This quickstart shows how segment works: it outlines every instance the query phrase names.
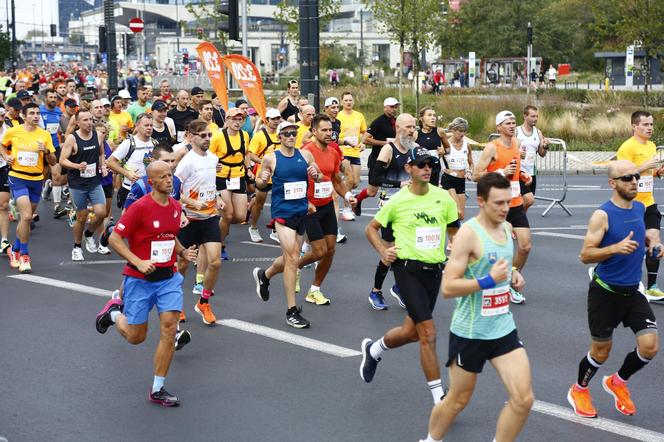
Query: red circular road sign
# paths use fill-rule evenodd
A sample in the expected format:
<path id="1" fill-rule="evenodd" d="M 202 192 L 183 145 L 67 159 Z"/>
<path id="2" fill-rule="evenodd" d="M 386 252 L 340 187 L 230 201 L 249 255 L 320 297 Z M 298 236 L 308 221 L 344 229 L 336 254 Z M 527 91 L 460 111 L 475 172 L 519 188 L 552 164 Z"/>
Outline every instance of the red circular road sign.
<path id="1" fill-rule="evenodd" d="M 129 27 L 132 32 L 137 33 L 142 32 L 144 28 L 144 23 L 142 19 L 138 17 L 133 17 L 129 22 Z"/>

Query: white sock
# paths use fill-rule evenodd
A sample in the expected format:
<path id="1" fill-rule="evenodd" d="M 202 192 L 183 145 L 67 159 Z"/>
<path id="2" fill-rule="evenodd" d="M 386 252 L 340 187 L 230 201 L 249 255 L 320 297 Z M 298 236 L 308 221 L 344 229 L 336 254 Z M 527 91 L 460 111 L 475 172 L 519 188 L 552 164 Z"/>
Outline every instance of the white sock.
<path id="1" fill-rule="evenodd" d="M 373 343 L 370 348 L 370 353 L 372 357 L 376 360 L 380 360 L 381 358 L 382 353 L 389 350 L 389 348 L 385 345 L 384 340 L 384 338 L 381 338 L 381 339 Z"/>
<path id="2" fill-rule="evenodd" d="M 439 403 L 444 393 L 442 386 L 442 383 L 440 379 L 439 379 L 432 381 L 428 382 L 428 385 L 434 400 L 434 405 Z"/>
<path id="3" fill-rule="evenodd" d="M 117 318 L 121 313 L 120 311 L 116 310 L 115 310 L 110 313 L 110 317 L 113 323 L 116 323 Z"/>
<path id="4" fill-rule="evenodd" d="M 305 242 L 303 242 L 301 249 L 302 252 L 306 254 L 307 253 L 311 250 L 311 247 L 309 243 Z"/>
<path id="5" fill-rule="evenodd" d="M 320 289 L 320 287 L 319 286 L 311 285 L 310 289 L 309 290 L 310 294 L 312 292 L 319 291 Z"/>
<path id="6" fill-rule="evenodd" d="M 421 441 L 422 442 L 443 442 L 443 439 L 438 440 L 438 439 L 433 438 L 429 432 L 426 439 Z"/>
<path id="7" fill-rule="evenodd" d="M 61 202 L 62 190 L 63 186 L 54 186 L 56 185 L 52 186 L 52 200 L 54 204 L 58 204 Z"/>
<path id="8" fill-rule="evenodd" d="M 152 388 L 152 392 L 158 392 L 163 386 L 165 381 L 165 377 L 158 376 L 154 376 L 153 384 Z"/>

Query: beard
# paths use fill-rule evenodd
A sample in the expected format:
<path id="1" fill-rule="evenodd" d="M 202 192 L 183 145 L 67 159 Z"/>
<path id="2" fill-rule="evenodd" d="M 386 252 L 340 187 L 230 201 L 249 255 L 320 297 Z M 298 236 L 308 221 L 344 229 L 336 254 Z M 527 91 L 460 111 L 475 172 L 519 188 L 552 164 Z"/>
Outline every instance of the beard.
<path id="1" fill-rule="evenodd" d="M 634 200 L 638 192 L 634 191 L 626 190 L 620 188 L 616 188 L 616 190 L 619 195 L 619 196 L 628 201 L 630 201 Z"/>
<path id="2" fill-rule="evenodd" d="M 406 135 L 400 135 L 399 138 L 399 142 L 401 146 L 408 149 L 412 149 L 413 148 L 417 145 L 414 140 L 410 137 Z"/>

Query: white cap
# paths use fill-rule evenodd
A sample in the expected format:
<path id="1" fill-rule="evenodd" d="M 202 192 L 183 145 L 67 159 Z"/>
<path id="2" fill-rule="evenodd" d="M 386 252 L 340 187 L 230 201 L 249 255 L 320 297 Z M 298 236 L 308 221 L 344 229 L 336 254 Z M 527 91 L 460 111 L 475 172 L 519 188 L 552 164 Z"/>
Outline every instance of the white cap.
<path id="1" fill-rule="evenodd" d="M 295 123 L 288 121 L 284 121 L 280 123 L 278 127 L 277 132 L 280 133 L 285 129 L 291 127 L 298 128 L 299 126 Z"/>
<path id="2" fill-rule="evenodd" d="M 325 100 L 324 105 L 324 107 L 326 107 L 337 104 L 337 105 L 339 104 L 339 100 L 335 97 L 329 97 Z"/>
<path id="3" fill-rule="evenodd" d="M 106 105 L 110 106 L 111 104 L 111 102 L 106 98 L 102 98 L 100 101 L 103 106 L 108 106 Z"/>
<path id="4" fill-rule="evenodd" d="M 128 90 L 124 89 L 122 90 L 120 90 L 118 94 L 121 98 L 126 99 L 131 99 L 131 95 Z"/>
<path id="5" fill-rule="evenodd" d="M 277 109 L 273 108 L 269 108 L 266 112 L 266 118 L 270 119 L 274 118 L 281 117 L 281 115 L 279 111 Z"/>
<path id="6" fill-rule="evenodd" d="M 393 106 L 398 105 L 400 104 L 398 100 L 396 98 L 392 97 L 389 97 L 385 99 L 383 103 L 384 106 Z"/>
<path id="7" fill-rule="evenodd" d="M 505 110 L 500 112 L 496 115 L 495 121 L 496 125 L 500 125 L 501 124 L 506 120 L 510 118 L 516 118 L 514 114 L 511 111 Z"/>

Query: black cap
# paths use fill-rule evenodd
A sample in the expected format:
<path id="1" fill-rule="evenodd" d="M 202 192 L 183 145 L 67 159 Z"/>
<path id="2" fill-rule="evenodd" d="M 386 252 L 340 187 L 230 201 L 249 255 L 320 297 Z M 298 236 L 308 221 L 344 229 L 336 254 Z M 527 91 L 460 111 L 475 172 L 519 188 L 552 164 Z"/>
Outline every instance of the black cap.
<path id="1" fill-rule="evenodd" d="M 78 106 L 78 102 L 77 104 L 76 100 L 70 98 L 65 100 L 64 105 L 68 107 L 76 107 Z"/>
<path id="2" fill-rule="evenodd" d="M 191 94 L 192 96 L 196 95 L 200 95 L 204 94 L 204 90 L 201 88 L 197 86 L 196 86 L 191 89 Z"/>
<path id="3" fill-rule="evenodd" d="M 116 95 L 112 97 L 110 101 L 112 105 L 114 101 L 118 100 L 122 100 L 122 97 L 118 96 L 120 95 Z"/>
<path id="4" fill-rule="evenodd" d="M 235 107 L 238 107 L 243 104 L 248 104 L 248 101 L 242 98 L 235 100 Z"/>
<path id="5" fill-rule="evenodd" d="M 409 154 L 408 163 L 420 163 L 428 160 L 433 162 L 434 164 L 438 163 L 438 158 L 432 156 L 426 148 L 419 146 L 415 146 L 417 147 L 412 148 Z"/>
<path id="6" fill-rule="evenodd" d="M 158 111 L 163 110 L 168 108 L 168 105 L 162 100 L 157 100 L 152 104 L 151 109 L 153 111 Z"/>
<path id="7" fill-rule="evenodd" d="M 26 90 L 22 90 L 18 92 L 17 91 L 16 98 L 18 98 L 20 100 L 24 99 L 28 99 L 31 98 L 31 94 Z"/>
<path id="8" fill-rule="evenodd" d="M 19 99 L 15 97 L 13 97 L 8 100 L 7 99 L 6 105 L 16 110 L 18 110 L 22 109 L 22 105 Z"/>

